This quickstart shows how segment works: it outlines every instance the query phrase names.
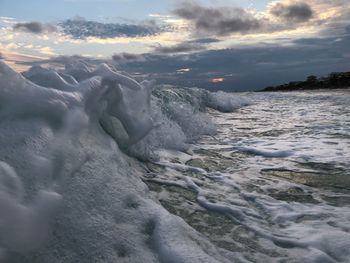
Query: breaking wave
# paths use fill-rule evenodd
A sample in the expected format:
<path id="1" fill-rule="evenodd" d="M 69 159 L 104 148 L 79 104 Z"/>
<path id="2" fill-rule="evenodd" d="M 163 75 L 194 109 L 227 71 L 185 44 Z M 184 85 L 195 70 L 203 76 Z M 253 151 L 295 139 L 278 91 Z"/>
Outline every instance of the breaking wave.
<path id="1" fill-rule="evenodd" d="M 159 86 L 155 87 L 153 82 L 145 81 L 139 83 L 125 73 L 119 72 L 112 65 L 103 64 L 96 67 L 82 61 L 76 61 L 60 71 L 35 66 L 21 76 L 0 61 L 0 260 L 18 262 L 72 262 L 94 259 L 104 262 L 230 262 L 231 254 L 219 250 L 179 218 L 170 214 L 150 195 L 147 187 L 141 180 L 142 162 L 135 160 L 159 160 L 159 151 L 163 149 L 182 151 L 189 151 L 189 145 L 203 135 L 215 136 L 216 128 L 206 113 L 210 108 L 228 112 L 250 103 L 245 99 L 221 92 L 213 93 L 199 89 L 172 88 Z"/>

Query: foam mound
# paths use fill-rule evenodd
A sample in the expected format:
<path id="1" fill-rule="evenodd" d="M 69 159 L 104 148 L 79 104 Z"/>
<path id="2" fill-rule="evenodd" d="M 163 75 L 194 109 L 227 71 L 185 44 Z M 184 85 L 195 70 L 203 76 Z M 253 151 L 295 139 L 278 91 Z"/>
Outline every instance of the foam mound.
<path id="1" fill-rule="evenodd" d="M 185 90 L 172 91 L 177 100 L 171 99 L 170 90 L 160 89 L 152 92 L 152 82 L 138 82 L 107 64 L 94 67 L 83 62 L 68 66 L 62 72 L 36 67 L 21 75 L 0 61 L 0 240 L 0 262 L 151 262 L 229 262 L 232 257 L 228 252 L 223 253 L 190 227 L 180 218 L 170 214 L 150 195 L 147 186 L 140 180 L 140 163 L 130 155 L 145 159 L 155 157 L 152 153 L 159 148 L 185 149 L 190 142 L 202 134 L 213 134 L 216 130 L 204 114 L 204 98 L 195 99 L 189 95 L 184 98 Z M 208 93 L 202 92 L 206 98 Z"/>

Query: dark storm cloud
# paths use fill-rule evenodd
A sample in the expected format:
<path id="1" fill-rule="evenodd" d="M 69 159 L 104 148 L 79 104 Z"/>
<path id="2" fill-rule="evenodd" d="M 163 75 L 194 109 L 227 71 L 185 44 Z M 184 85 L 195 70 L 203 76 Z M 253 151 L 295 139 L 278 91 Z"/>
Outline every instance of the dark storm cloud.
<path id="1" fill-rule="evenodd" d="M 346 34 L 350 34 L 350 25 L 346 27 L 345 30 Z"/>
<path id="2" fill-rule="evenodd" d="M 56 31 L 56 27 L 52 25 L 47 24 L 43 24 L 39 22 L 29 22 L 27 23 L 17 23 L 13 26 L 13 30 L 18 31 L 29 32 L 27 33 L 37 34 L 46 33 Z"/>
<path id="3" fill-rule="evenodd" d="M 141 25 L 133 24 L 106 23 L 102 23 L 94 21 L 89 21 L 82 19 L 70 19 L 60 23 L 59 25 L 62 29 L 64 33 L 78 39 L 84 39 L 88 37 L 95 37 L 105 39 L 105 38 L 124 37 L 138 37 L 156 35 L 164 30 L 153 23 L 146 23 Z"/>
<path id="4" fill-rule="evenodd" d="M 0 51 L 0 59 L 4 59 L 3 55 Z"/>
<path id="5" fill-rule="evenodd" d="M 171 46 L 161 46 L 161 45 L 153 47 L 153 53 L 156 54 L 168 54 L 187 53 L 191 53 L 199 51 L 204 51 L 202 50 L 208 49 L 208 45 L 214 43 L 220 42 L 221 40 L 214 38 L 198 38 L 200 39 L 196 39 L 187 41 Z"/>
<path id="6" fill-rule="evenodd" d="M 246 33 L 250 31 L 259 29 L 261 25 L 259 21 L 243 9 L 239 8 L 214 8 L 201 6 L 195 1 L 182 1 L 173 12 L 178 16 L 191 22 L 195 30 L 195 34 L 202 35 L 208 35 L 225 36 L 234 33 Z"/>
<path id="7" fill-rule="evenodd" d="M 294 3 L 277 3 L 271 7 L 270 12 L 271 14 L 288 22 L 305 22 L 311 19 L 312 18 L 314 13 L 311 7 L 306 3 L 300 2 L 296 2 Z"/>
<path id="8" fill-rule="evenodd" d="M 158 46 L 154 48 L 154 51 L 155 53 L 166 54 L 182 53 L 198 51 L 205 49 L 205 47 L 201 44 L 188 42 L 184 42 L 184 43 L 177 44 L 172 46 Z"/>
<path id="9" fill-rule="evenodd" d="M 124 52 L 125 53 L 114 54 L 112 57 L 113 61 L 117 62 L 118 63 L 124 63 L 132 61 L 142 61 L 144 60 L 144 56 L 141 54 L 126 53 Z"/>
<path id="10" fill-rule="evenodd" d="M 221 41 L 221 40 L 214 38 L 200 38 L 198 39 L 197 39 L 189 41 L 189 43 L 207 44 L 216 43 Z"/>
<path id="11" fill-rule="evenodd" d="M 322 76 L 334 71 L 349 71 L 350 58 L 348 57 L 350 42 L 350 35 L 341 39 L 337 37 L 321 38 L 306 38 L 293 41 L 293 45 L 287 46 L 282 46 L 267 44 L 261 44 L 257 46 L 234 48 L 222 50 L 206 50 L 191 54 L 179 54 L 171 56 L 164 54 L 146 54 L 144 61 L 125 63 L 122 69 L 130 73 L 135 72 L 148 78 L 155 79 L 159 83 L 163 83 L 188 86 L 196 86 L 211 89 L 217 89 L 236 90 L 240 91 L 247 90 L 261 89 L 267 86 L 281 84 L 292 81 L 304 80 L 309 75 L 313 75 Z M 210 78 L 225 78 L 224 82 L 215 84 L 209 82 Z M 184 74 L 176 74 L 176 70 L 189 67 L 191 71 Z"/>

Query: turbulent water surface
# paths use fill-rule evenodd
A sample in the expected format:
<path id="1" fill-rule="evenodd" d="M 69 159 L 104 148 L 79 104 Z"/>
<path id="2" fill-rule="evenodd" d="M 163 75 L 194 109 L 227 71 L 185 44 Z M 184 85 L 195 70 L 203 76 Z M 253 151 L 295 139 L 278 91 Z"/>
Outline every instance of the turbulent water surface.
<path id="1" fill-rule="evenodd" d="M 35 66 L 21 76 L 0 61 L 0 262 L 209 262 L 350 262 L 350 166 L 350 95 L 349 91 L 239 94 L 159 86 L 147 81 L 139 83 L 110 65 L 93 66 L 83 61 L 76 61 L 58 72 Z"/>
<path id="2" fill-rule="evenodd" d="M 182 217 L 186 222 L 209 238 L 215 245 L 237 253 L 243 257 L 236 261 L 261 262 L 348 262 L 350 258 L 349 248 L 350 244 L 350 163 L 350 109 L 350 91 L 269 93 L 247 95 L 254 103 L 232 113 L 221 113 L 211 110 L 210 115 L 217 125 L 219 131 L 217 135 L 201 139 L 199 143 L 193 145 L 193 155 L 163 154 L 163 166 L 152 167 L 155 171 L 162 170 L 148 183 L 160 201 L 169 211 Z M 174 185 L 162 184 L 159 179 L 168 181 L 170 177 L 177 183 L 182 180 L 194 182 L 197 186 L 185 191 Z"/>

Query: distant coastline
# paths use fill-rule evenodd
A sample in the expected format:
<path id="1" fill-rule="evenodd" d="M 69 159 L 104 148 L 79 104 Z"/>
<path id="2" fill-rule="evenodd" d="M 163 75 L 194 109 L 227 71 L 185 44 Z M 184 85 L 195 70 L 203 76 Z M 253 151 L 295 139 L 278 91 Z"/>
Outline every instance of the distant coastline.
<path id="1" fill-rule="evenodd" d="M 307 77 L 306 81 L 296 81 L 276 86 L 271 86 L 267 87 L 262 90 L 258 90 L 261 92 L 285 91 L 294 91 L 307 90 L 330 89 L 350 89 L 350 72 L 337 72 L 329 74 L 327 77 L 322 77 L 318 78 L 312 75 Z"/>

